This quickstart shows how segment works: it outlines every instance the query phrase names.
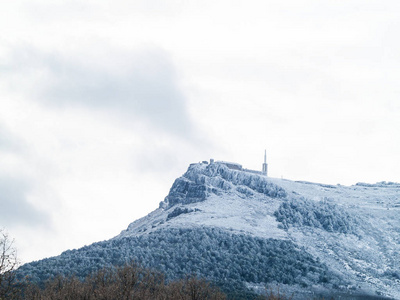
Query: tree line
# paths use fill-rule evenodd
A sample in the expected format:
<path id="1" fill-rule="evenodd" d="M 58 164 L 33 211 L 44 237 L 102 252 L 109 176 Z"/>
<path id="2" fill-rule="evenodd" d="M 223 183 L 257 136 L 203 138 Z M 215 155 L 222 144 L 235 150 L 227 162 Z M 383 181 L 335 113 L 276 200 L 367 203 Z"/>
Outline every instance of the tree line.
<path id="1" fill-rule="evenodd" d="M 132 262 L 119 266 L 109 266 L 96 271 L 86 276 L 83 280 L 74 275 L 65 276 L 60 274 L 41 283 L 32 281 L 28 276 L 21 279 L 16 276 L 17 268 L 19 264 L 13 242 L 4 231 L 0 229 L 0 300 L 88 300 L 151 300 L 222 300 L 230 298 L 244 299 L 241 295 L 231 296 L 221 291 L 219 287 L 203 278 L 192 275 L 187 275 L 183 278 L 171 281 L 166 280 L 165 276 L 162 272 L 143 267 L 136 262 Z M 290 299 L 279 293 L 275 294 L 270 291 L 262 295 L 253 295 L 253 299 L 283 300 Z"/>
<path id="2" fill-rule="evenodd" d="M 82 280 L 90 274 L 110 265 L 122 265 L 132 260 L 139 262 L 145 267 L 163 272 L 168 280 L 173 280 L 184 277 L 188 274 L 194 274 L 216 283 L 225 291 L 249 290 L 244 283 L 249 282 L 262 285 L 274 282 L 281 284 L 298 284 L 305 288 L 314 284 L 328 285 L 341 284 L 341 279 L 328 270 L 327 266 L 317 260 L 306 251 L 287 240 L 264 239 L 243 234 L 237 234 L 214 228 L 166 228 L 142 236 L 128 237 L 100 242 L 74 250 L 69 250 L 56 257 L 49 258 L 23 265 L 18 271 L 19 279 L 28 275 L 32 281 L 43 282 L 60 274 L 68 275 L 75 275 Z"/>
<path id="3" fill-rule="evenodd" d="M 162 273 L 144 268 L 133 262 L 122 266 L 105 268 L 86 277 L 83 281 L 74 276 L 65 277 L 60 275 L 50 280 L 42 287 L 36 284 L 27 283 L 14 299 L 51 300 L 67 300 L 71 299 L 82 300 L 135 299 L 141 299 L 146 300 L 154 299 L 167 300 L 171 299 L 194 300 L 206 299 L 215 300 L 226 299 L 226 295 L 213 285 L 204 279 L 191 276 L 187 276 L 186 278 L 170 282 L 166 281 Z"/>

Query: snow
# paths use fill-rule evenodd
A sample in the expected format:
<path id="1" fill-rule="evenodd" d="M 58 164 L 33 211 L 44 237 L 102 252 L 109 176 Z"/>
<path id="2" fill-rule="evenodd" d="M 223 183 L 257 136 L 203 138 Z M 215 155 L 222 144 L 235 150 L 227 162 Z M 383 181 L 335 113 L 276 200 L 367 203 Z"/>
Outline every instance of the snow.
<path id="1" fill-rule="evenodd" d="M 206 186 L 207 194 L 206 199 L 191 203 L 182 202 L 170 207 L 167 204 L 157 209 L 147 216 L 132 223 L 117 238 L 140 235 L 164 228 L 215 227 L 239 234 L 248 234 L 262 238 L 289 239 L 329 266 L 330 269 L 340 274 L 356 289 L 373 294 L 377 292 L 400 300 L 400 279 L 388 276 L 388 272 L 396 272 L 400 275 L 400 185 L 380 183 L 375 185 L 360 184 L 352 186 L 328 185 L 306 182 L 298 182 L 252 174 L 245 171 L 231 170 L 221 164 L 214 163 L 210 165 L 204 164 L 193 164 L 183 176 L 184 181 Z M 317 202 L 328 202 L 337 206 L 355 218 L 359 223 L 358 234 L 338 233 L 308 226 L 298 227 L 291 227 L 287 230 L 278 228 L 279 223 L 273 214 L 285 200 L 301 198 Z M 286 193 L 286 197 L 273 197 L 254 188 L 260 184 L 270 184 L 282 188 Z M 190 209 L 191 213 L 184 213 L 167 220 L 168 215 L 178 206 Z M 241 191 L 249 190 L 249 195 L 244 195 Z"/>

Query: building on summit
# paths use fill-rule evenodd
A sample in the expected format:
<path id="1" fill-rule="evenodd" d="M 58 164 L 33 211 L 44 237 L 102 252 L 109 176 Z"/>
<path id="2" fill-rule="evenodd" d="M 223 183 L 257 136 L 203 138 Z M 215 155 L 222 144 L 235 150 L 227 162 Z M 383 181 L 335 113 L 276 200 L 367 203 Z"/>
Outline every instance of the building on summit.
<path id="1" fill-rule="evenodd" d="M 232 162 L 220 161 L 216 161 L 217 163 L 221 163 L 228 167 L 230 169 L 241 171 L 245 171 L 246 172 L 268 176 L 268 165 L 266 161 L 266 151 L 265 149 L 264 158 L 264 162 L 262 165 L 262 171 L 259 171 L 248 169 L 243 168 L 243 166 L 237 163 Z M 212 164 L 214 163 L 214 159 L 210 159 L 210 164 Z M 204 164 L 205 164 L 209 163 L 206 161 L 201 162 Z"/>

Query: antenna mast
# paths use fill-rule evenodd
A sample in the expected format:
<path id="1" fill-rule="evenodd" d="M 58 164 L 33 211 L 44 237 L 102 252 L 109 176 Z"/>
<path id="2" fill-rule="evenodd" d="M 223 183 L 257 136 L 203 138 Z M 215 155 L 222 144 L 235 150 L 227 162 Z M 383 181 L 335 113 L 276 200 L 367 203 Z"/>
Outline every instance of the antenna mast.
<path id="1" fill-rule="evenodd" d="M 262 166 L 262 171 L 263 175 L 267 176 L 268 168 L 268 166 L 266 162 L 266 151 L 265 149 L 264 158 L 264 162 Z"/>

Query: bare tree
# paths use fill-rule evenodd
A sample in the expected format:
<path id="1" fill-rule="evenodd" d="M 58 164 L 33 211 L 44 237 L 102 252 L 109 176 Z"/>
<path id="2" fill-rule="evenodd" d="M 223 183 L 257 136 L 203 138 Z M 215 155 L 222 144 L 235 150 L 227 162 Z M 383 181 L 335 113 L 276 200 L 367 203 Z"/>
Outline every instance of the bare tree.
<path id="1" fill-rule="evenodd" d="M 17 257 L 17 252 L 13 245 L 15 240 L 10 239 L 9 234 L 0 228 L 0 300 L 5 299 L 11 299 L 15 298 L 18 291 L 16 285 L 17 279 L 16 281 L 15 271 L 19 264 Z"/>

